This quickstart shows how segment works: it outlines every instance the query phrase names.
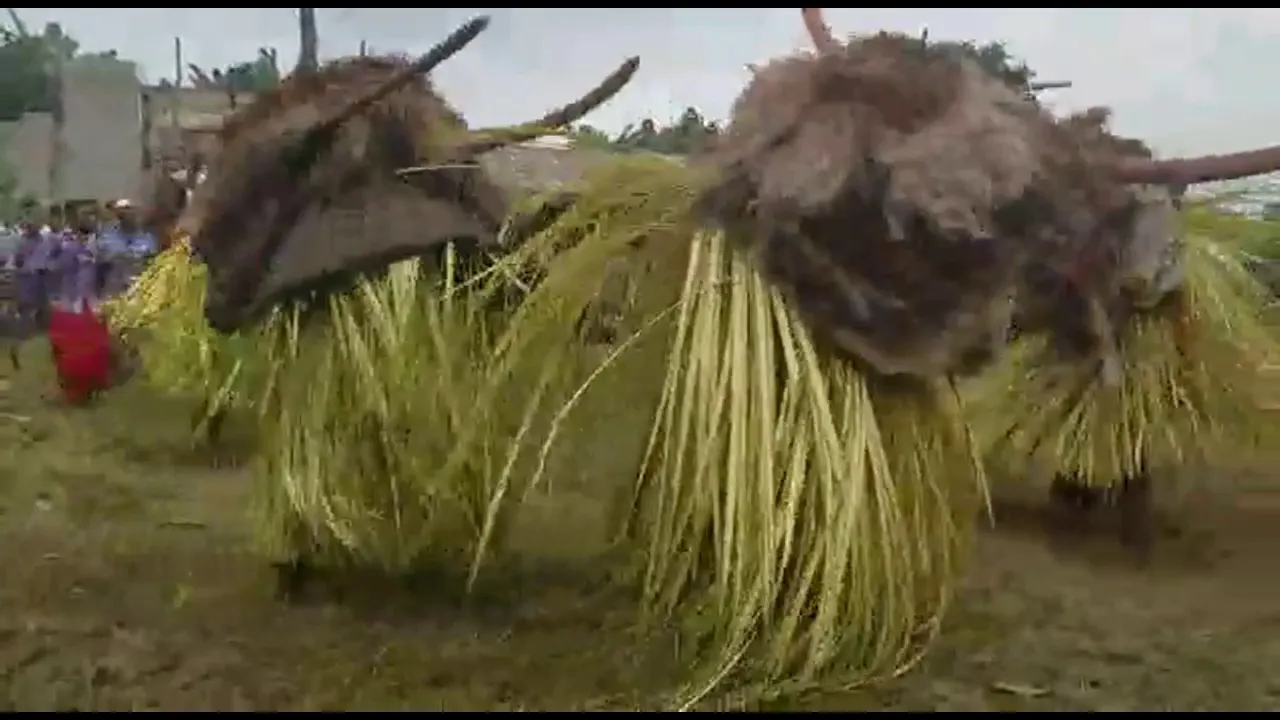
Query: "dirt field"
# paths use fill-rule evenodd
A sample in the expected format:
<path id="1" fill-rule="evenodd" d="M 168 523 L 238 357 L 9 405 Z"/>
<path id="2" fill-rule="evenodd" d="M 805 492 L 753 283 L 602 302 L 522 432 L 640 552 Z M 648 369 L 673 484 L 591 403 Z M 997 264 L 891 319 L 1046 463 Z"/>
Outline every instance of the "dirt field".
<path id="1" fill-rule="evenodd" d="M 365 585 L 348 589 L 345 603 L 323 598 L 289 607 L 273 598 L 273 574 L 246 544 L 247 469 L 181 449 L 187 411 L 125 390 L 94 410 L 65 410 L 40 398 L 50 385 L 40 348 L 31 347 L 23 374 L 6 377 L 0 397 L 0 466 L 0 710 L 453 710 L 648 709 L 658 702 L 647 689 L 658 686 L 654 657 L 630 636 L 627 600 L 553 561 L 531 561 L 509 582 L 466 608 L 441 594 Z M 870 691 L 802 699 L 798 707 L 813 710 L 1280 710 L 1280 578 L 1275 560 L 1280 541 L 1280 500 L 1257 489 L 1265 475 L 1233 472 L 1239 492 L 1196 493 L 1185 499 L 1198 513 L 1163 540 L 1153 567 L 1136 571 L 1104 536 L 1057 551 L 1030 510 L 1004 507 L 998 531 L 984 533 L 976 561 L 937 647 L 921 667 L 900 680 Z M 543 535 L 530 553 L 561 558 L 579 539 Z"/>

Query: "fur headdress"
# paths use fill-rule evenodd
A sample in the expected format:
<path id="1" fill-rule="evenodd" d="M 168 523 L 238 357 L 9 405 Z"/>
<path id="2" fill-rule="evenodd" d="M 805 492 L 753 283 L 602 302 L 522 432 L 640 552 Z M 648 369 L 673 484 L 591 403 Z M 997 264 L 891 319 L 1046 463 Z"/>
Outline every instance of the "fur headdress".
<path id="1" fill-rule="evenodd" d="M 1059 121 L 1029 99 L 969 61 L 900 34 L 880 33 L 837 43 L 821 20 L 819 8 L 801 11 L 819 52 L 780 59 L 759 68 L 735 104 L 726 134 L 707 160 L 720 178 L 701 203 L 739 245 L 754 253 L 766 273 L 789 294 L 818 337 L 844 356 L 885 374 L 929 376 L 966 371 L 984 365 L 1006 340 L 1015 302 L 1026 302 L 1029 328 L 1072 335 L 1071 344 L 1089 351 L 1107 350 L 1111 333 L 1109 308 L 1134 274 L 1154 280 L 1151 258 L 1161 256 L 1159 241 L 1133 252 L 1135 236 L 1161 237 L 1149 227 L 1168 202 L 1134 188 L 1135 184 L 1173 185 L 1254 174 L 1280 168 L 1280 148 L 1222 157 L 1156 162 L 1105 130 L 1105 113 Z"/>
<path id="2" fill-rule="evenodd" d="M 484 152 L 542 134 L 577 120 L 618 92 L 638 69 L 638 58 L 629 59 L 585 97 L 532 122 L 508 130 L 469 131 L 464 121 L 423 76 L 464 47 L 488 26 L 487 17 L 471 21 L 416 61 L 395 57 L 355 57 L 335 61 L 313 72 L 296 73 L 228 119 L 221 133 L 221 147 L 205 182 L 194 195 L 178 223 L 210 270 L 205 318 L 217 331 L 230 332 L 244 326 L 281 302 L 345 286 L 362 274 L 379 271 L 398 259 L 438 252 L 450 241 L 470 249 L 494 246 L 509 200 L 475 161 Z"/>

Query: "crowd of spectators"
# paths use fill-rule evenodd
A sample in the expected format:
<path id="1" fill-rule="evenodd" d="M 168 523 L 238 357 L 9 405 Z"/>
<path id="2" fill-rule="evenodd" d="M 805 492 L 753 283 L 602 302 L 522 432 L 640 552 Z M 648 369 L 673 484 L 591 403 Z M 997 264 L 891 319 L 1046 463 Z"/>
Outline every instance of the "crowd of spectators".
<path id="1" fill-rule="evenodd" d="M 40 223 L 27 221 L 1 232 L 4 262 L 16 275 L 18 312 L 42 325 L 52 306 L 72 310 L 94 310 L 101 300 L 123 290 L 151 256 L 159 249 L 155 238 L 140 225 L 135 208 L 125 199 L 107 205 L 104 213 L 87 214 L 72 223 Z"/>

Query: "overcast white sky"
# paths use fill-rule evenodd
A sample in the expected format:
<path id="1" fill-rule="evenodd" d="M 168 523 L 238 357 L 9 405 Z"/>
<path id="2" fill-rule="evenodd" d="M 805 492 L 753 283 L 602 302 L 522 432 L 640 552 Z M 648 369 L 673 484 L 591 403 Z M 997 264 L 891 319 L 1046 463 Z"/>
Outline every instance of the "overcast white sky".
<path id="1" fill-rule="evenodd" d="M 612 129 L 645 116 L 669 119 L 690 103 L 721 117 L 748 77 L 744 65 L 806 46 L 798 9 L 757 8 L 419 9 L 352 8 L 318 10 L 322 56 L 354 54 L 363 38 L 377 51 L 422 52 L 468 17 L 487 12 L 494 20 L 489 30 L 436 74 L 447 97 L 476 125 L 515 122 L 534 117 L 591 87 L 628 54 L 643 57 L 638 78 L 590 121 Z M 1280 9 L 1183 8 L 1137 9 L 973 8 L 827 9 L 827 20 L 839 34 L 887 29 L 917 32 L 927 25 L 934 39 L 1004 40 L 1047 79 L 1071 79 L 1074 89 L 1052 92 L 1052 104 L 1064 109 L 1101 104 L 1114 106 L 1117 131 L 1148 138 L 1164 153 L 1220 151 L 1280 142 L 1280 94 L 1271 82 L 1280 66 Z M 173 74 L 172 36 L 183 37 L 186 60 L 210 67 L 252 58 L 260 45 L 277 46 L 283 64 L 296 58 L 296 22 L 294 9 L 136 8 L 16 8 L 33 30 L 56 19 L 89 50 L 113 48 L 139 62 L 150 80 Z"/>

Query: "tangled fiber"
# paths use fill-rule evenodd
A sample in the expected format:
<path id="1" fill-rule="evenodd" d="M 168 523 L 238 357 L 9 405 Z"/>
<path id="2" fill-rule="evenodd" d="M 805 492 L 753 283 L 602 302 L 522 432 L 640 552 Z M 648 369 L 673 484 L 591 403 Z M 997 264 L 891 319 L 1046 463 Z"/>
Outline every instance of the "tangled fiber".
<path id="1" fill-rule="evenodd" d="M 748 692 L 782 692 L 809 684 L 853 684 L 902 669 L 948 596 L 985 484 L 949 377 L 987 367 L 1005 344 L 1016 308 L 1029 329 L 1054 346 L 1079 346 L 1073 358 L 1115 356 L 1121 302 L 1154 295 L 1178 280 L 1175 244 L 1163 225 L 1173 204 L 1169 192 L 1134 185 L 1169 182 L 1174 172 L 1107 132 L 1103 113 L 1061 122 L 974 64 L 901 35 L 881 33 L 835 43 L 812 8 L 805 10 L 819 53 L 783 58 L 756 69 L 713 151 L 697 162 L 697 212 L 721 230 L 696 234 L 675 325 L 662 398 L 631 518 L 631 535 L 644 538 L 646 607 L 660 617 L 695 619 L 707 685 L 688 688 L 691 701 L 728 677 L 747 684 Z"/>
<path id="2" fill-rule="evenodd" d="M 837 43 L 821 21 L 818 8 L 803 11 L 820 52 L 780 59 L 760 67 L 734 105 L 727 132 L 707 161 L 720 178 L 702 200 L 703 211 L 725 228 L 732 242 L 753 252 L 768 277 L 787 293 L 822 342 L 881 373 L 934 377 L 986 367 L 1004 344 L 1014 297 L 1025 306 L 1024 331 L 1048 333 L 1085 354 L 1115 354 L 1113 308 L 1127 280 L 1128 249 L 1145 205 L 1132 183 L 1183 184 L 1280 168 L 1280 148 L 1223 157 L 1157 162 L 1106 132 L 1101 115 L 1062 122 L 973 63 L 903 35 L 880 33 Z"/>
<path id="3" fill-rule="evenodd" d="M 645 547 L 644 599 L 647 610 L 658 618 L 682 617 L 693 636 L 702 680 L 687 687 L 684 702 L 689 706 L 729 679 L 741 697 L 753 699 L 819 685 L 852 685 L 898 672 L 911 663 L 936 629 L 983 496 L 984 479 L 954 392 L 946 382 L 892 381 L 823 356 L 783 298 L 715 232 L 696 237 L 667 364 L 667 375 L 632 513 L 630 533 Z"/>
<path id="4" fill-rule="evenodd" d="M 157 223 L 177 216 L 177 235 L 190 239 L 170 249 L 111 310 L 114 324 L 133 338 L 152 382 L 167 391 L 204 393 L 208 413 L 215 414 L 229 401 L 267 408 L 265 377 L 277 363 L 301 350 L 278 347 L 279 327 L 261 336 L 257 331 L 263 324 L 310 321 L 336 308 L 329 300 L 347 293 L 366 292 L 361 280 L 376 279 L 396 260 L 417 256 L 426 260 L 414 266 L 428 276 L 437 276 L 445 251 L 458 254 L 455 271 L 476 269 L 481 255 L 499 251 L 499 231 L 508 214 L 510 198 L 488 179 L 474 157 L 497 147 L 548 132 L 577 119 L 616 93 L 637 69 L 637 59 L 628 60 L 592 93 L 532 123 L 509 129 L 472 131 L 422 75 L 478 35 L 489 23 L 485 17 L 470 23 L 414 63 L 400 57 L 360 57 L 335 61 L 312 73 L 296 74 L 229 117 L 220 134 L 220 146 L 203 185 L 167 175 L 157 185 Z M 187 169 L 188 180 L 205 175 L 194 166 Z M 364 315 L 346 315 L 351 322 L 369 322 Z"/>
<path id="5" fill-rule="evenodd" d="M 452 253 L 447 253 L 443 281 L 427 279 L 417 259 L 398 263 L 380 277 L 360 281 L 353 291 L 328 297 L 323 320 L 307 318 L 299 308 L 277 311 L 260 332 L 275 369 L 262 405 L 263 459 L 259 535 L 272 556 L 325 564 L 355 564 L 402 572 L 441 556 L 470 561 L 486 528 L 486 514 L 494 480 L 501 476 L 503 431 L 490 425 L 498 415 L 519 410 L 502 404 L 478 404 L 489 341 L 482 304 L 455 281 L 458 269 Z"/>
<path id="6" fill-rule="evenodd" d="M 767 275 L 785 290 L 822 341 L 881 373 L 933 377 L 983 362 L 1003 341 L 1021 260 L 1027 252 L 1025 214 L 1015 209 L 1039 170 L 1032 120 L 1040 110 L 973 65 L 921 47 L 918 38 L 881 34 L 852 42 L 839 51 L 780 59 L 761 67 L 736 102 L 725 137 L 708 160 L 721 179 L 704 200 L 704 209 L 725 226 L 732 241 L 754 253 Z"/>
<path id="7" fill-rule="evenodd" d="M 1109 378 L 1098 363 L 1056 363 L 1042 342 L 1032 341 L 1015 351 L 1008 366 L 981 386 L 999 401 L 984 402 L 984 415 L 993 455 L 1006 459 L 1046 458 L 1054 470 L 1089 483 L 1108 485 L 1144 473 L 1147 467 L 1180 465 L 1191 459 L 1225 460 L 1257 444 L 1257 429 L 1268 422 L 1258 400 L 1264 392 L 1263 367 L 1276 359 L 1279 348 L 1263 314 L 1270 298 L 1233 249 L 1193 229 L 1186 235 L 1183 284 L 1150 310 L 1133 313 L 1119 338 L 1122 364 L 1118 375 Z"/>
<path id="8" fill-rule="evenodd" d="M 590 392 L 614 382 L 655 400 L 646 446 L 622 484 L 627 508 L 617 534 L 639 547 L 644 615 L 685 629 L 694 677 L 678 698 L 686 708 L 729 685 L 753 698 L 820 685 L 851 685 L 891 674 L 910 664 L 935 631 L 984 497 L 985 482 L 951 377 L 990 365 L 1018 309 L 1028 331 L 1056 345 L 1078 333 L 1088 350 L 1165 351 L 1163 373 L 1135 372 L 1157 408 L 1197 405 L 1194 421 L 1225 418 L 1201 384 L 1226 380 L 1180 369 L 1162 343 L 1178 322 L 1127 333 L 1126 303 L 1162 296 L 1179 271 L 1161 222 L 1172 198 L 1133 185 L 1206 179 L 1206 164 L 1161 164 L 1120 145 L 1097 117 L 1062 123 L 966 61 L 888 33 L 822 45 L 816 55 L 782 59 L 760 69 L 737 102 L 726 134 L 709 155 L 689 165 L 638 155 L 598 169 L 528 230 L 473 160 L 485 148 L 564 125 L 616 92 L 636 68 L 631 60 L 580 102 L 510 132 L 473 133 L 417 74 L 454 53 L 484 27 L 471 23 L 417 63 L 389 58 L 344 61 L 288 82 L 229 123 L 210 177 L 180 221 L 209 268 L 203 314 L 216 331 L 246 333 L 268 373 L 257 387 L 264 442 L 260 535 L 276 554 L 407 571 L 433 557 L 468 565 L 473 579 L 502 542 L 513 507 L 550 476 L 555 452 L 617 452 L 621 429 L 574 415 Z M 1211 312 L 1231 277 L 1209 250 L 1183 268 L 1194 347 L 1225 351 L 1235 326 Z M 583 316 L 620 287 L 623 339 L 602 362 L 578 341 Z M 476 251 L 503 255 L 478 273 L 464 272 Z M 666 362 L 630 362 L 658 345 Z M 1066 370 L 1097 378 L 1096 364 L 1077 363 Z M 512 302 L 500 294 L 513 283 L 526 286 Z M 1208 360 L 1210 350 L 1184 351 L 1187 358 Z"/>
<path id="9" fill-rule="evenodd" d="M 499 265 L 505 270 L 536 262 L 541 278 L 513 315 L 497 356 L 495 378 L 517 378 L 507 387 L 527 386 L 550 366 L 582 365 L 573 337 L 575 318 L 621 277 L 631 289 L 623 340 L 600 366 L 591 361 L 576 376 L 583 385 L 572 394 L 550 387 L 544 398 L 554 411 L 533 476 L 538 483 L 557 447 L 570 443 L 574 453 L 619 452 L 619 428 L 577 416 L 593 392 L 654 400 L 648 444 L 637 460 L 633 482 L 622 481 L 620 536 L 641 552 L 641 608 L 650 621 L 679 624 L 691 640 L 689 655 L 681 658 L 696 677 L 677 695 L 676 706 L 690 707 L 731 687 L 742 701 L 821 684 L 853 684 L 893 672 L 910 663 L 936 625 L 982 498 L 983 479 L 956 398 L 947 381 L 890 380 L 824 356 L 788 304 L 718 232 L 701 230 L 692 209 L 710 180 L 701 167 L 687 167 L 659 158 L 632 157 L 596 172 L 577 190 L 576 204 Z"/>
<path id="10" fill-rule="evenodd" d="M 254 388 L 265 369 L 253 347 L 255 340 L 250 333 L 225 336 L 213 332 L 203 321 L 206 275 L 204 267 L 193 258 L 188 244 L 184 240 L 173 244 L 153 260 L 124 293 L 104 303 L 104 313 L 113 331 L 137 354 L 144 382 L 163 393 L 200 401 L 201 414 L 196 423 L 197 434 L 212 417 L 233 406 L 248 406 L 257 400 Z"/>
<path id="11" fill-rule="evenodd" d="M 541 480 L 539 452 L 557 424 L 548 418 L 589 370 L 588 350 L 579 339 L 580 319 L 601 296 L 619 261 L 637 253 L 640 245 L 660 254 L 672 252 L 665 229 L 687 213 L 689 193 L 679 182 L 683 168 L 664 159 L 632 158 L 602 169 L 580 187 L 573 204 L 548 215 L 555 222 L 514 244 L 514 251 L 468 281 L 457 254 L 449 253 L 443 282 L 421 271 L 426 259 L 398 263 L 382 277 L 361 279 L 354 291 L 329 296 L 325 312 L 306 322 L 301 308 L 279 311 L 269 322 L 270 346 L 277 368 L 263 413 L 267 436 L 260 534 L 273 554 L 333 564 L 354 564 L 401 572 L 426 564 L 466 564 L 474 582 L 489 555 L 501 551 L 511 509 Z M 496 303 L 514 280 L 533 279 L 516 303 Z M 661 371 L 650 371 L 655 390 Z"/>
<path id="12" fill-rule="evenodd" d="M 463 120 L 421 76 L 457 52 L 488 26 L 487 17 L 469 22 L 417 61 L 393 57 L 357 57 L 332 62 L 315 72 L 295 74 L 226 121 L 221 146 L 208 177 L 178 222 L 209 269 L 205 316 L 212 328 L 227 333 L 259 320 L 280 303 L 349 289 L 363 274 L 379 272 L 397 259 L 439 254 L 448 243 L 467 254 L 496 249 L 498 230 L 507 213 L 509 200 L 476 163 L 478 155 L 506 144 L 548 133 L 579 119 L 620 90 L 637 70 L 638 59 L 627 60 L 594 91 L 532 123 L 505 130 L 469 131 Z"/>

